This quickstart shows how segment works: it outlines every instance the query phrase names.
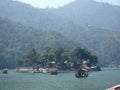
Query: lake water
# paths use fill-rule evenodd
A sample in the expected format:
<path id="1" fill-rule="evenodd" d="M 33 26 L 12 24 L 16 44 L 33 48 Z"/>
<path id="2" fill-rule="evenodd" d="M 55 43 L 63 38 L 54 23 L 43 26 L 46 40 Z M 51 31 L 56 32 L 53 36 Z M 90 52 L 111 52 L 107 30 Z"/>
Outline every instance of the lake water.
<path id="1" fill-rule="evenodd" d="M 105 90 L 105 89 L 115 85 L 120 84 L 120 69 L 117 69 L 105 68 L 101 70 L 103 71 L 95 72 L 89 72 L 89 76 L 86 78 L 76 78 L 74 72 L 64 73 L 60 73 L 57 75 L 51 75 L 47 73 L 48 74 L 39 73 L 35 74 L 29 73 L 17 73 L 13 70 L 11 70 L 7 73 L 9 74 L 2 74 L 1 70 L 0 73 L 0 90 Z"/>

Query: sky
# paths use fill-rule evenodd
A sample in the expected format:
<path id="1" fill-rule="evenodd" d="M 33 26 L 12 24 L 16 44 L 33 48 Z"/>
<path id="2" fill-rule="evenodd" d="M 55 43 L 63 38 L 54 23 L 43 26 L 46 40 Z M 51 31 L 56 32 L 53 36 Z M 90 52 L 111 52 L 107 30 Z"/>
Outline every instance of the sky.
<path id="1" fill-rule="evenodd" d="M 42 8 L 47 8 L 45 7 L 49 8 L 47 7 L 52 8 L 57 8 L 69 3 L 74 1 L 76 0 L 13 0 L 16 1 L 22 1 L 22 2 L 30 4 L 35 7 Z"/>
<path id="2" fill-rule="evenodd" d="M 13 0 L 16 1 L 20 1 L 31 5 L 35 7 L 42 8 L 57 8 L 69 3 L 74 1 L 76 0 Z M 108 3 L 114 5 L 120 5 L 120 0 L 95 0 L 95 1 Z"/>
<path id="3" fill-rule="evenodd" d="M 100 2 L 104 2 L 114 5 L 119 5 L 120 7 L 120 0 L 94 0 Z"/>

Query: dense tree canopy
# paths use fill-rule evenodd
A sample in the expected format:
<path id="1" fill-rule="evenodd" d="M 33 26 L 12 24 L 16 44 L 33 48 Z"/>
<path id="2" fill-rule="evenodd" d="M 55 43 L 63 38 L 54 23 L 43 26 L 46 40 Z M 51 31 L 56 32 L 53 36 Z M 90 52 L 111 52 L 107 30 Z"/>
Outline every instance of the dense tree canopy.
<path id="1" fill-rule="evenodd" d="M 16 65 L 23 66 L 30 66 L 36 64 L 38 56 L 37 57 L 37 53 L 35 49 L 34 48 L 29 51 L 23 54 L 23 56 L 19 59 L 18 59 L 16 63 L 18 64 Z"/>
<path id="2" fill-rule="evenodd" d="M 97 57 L 96 55 L 92 55 L 91 52 L 86 49 L 80 47 L 74 48 L 76 49 L 71 50 L 64 48 L 55 48 L 47 47 L 45 48 L 38 53 L 36 51 L 34 48 L 29 51 L 25 53 L 24 53 L 22 57 L 15 62 L 20 66 L 32 66 L 37 64 L 37 65 L 41 64 L 43 66 L 41 67 L 46 67 L 47 65 L 47 67 L 53 62 L 57 65 L 58 65 L 63 69 L 65 69 L 65 66 L 67 69 L 69 65 L 70 68 L 70 64 L 73 63 L 74 63 L 75 66 L 78 63 L 80 63 L 81 66 L 84 60 L 85 61 L 89 60 L 91 65 L 93 64 L 94 66 L 97 62 Z"/>

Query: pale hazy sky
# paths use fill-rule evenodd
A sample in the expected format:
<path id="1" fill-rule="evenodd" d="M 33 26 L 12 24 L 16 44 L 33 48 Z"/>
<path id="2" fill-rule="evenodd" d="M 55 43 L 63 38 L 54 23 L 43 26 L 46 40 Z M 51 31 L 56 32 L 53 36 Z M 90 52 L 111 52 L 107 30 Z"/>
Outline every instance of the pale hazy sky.
<path id="1" fill-rule="evenodd" d="M 110 4 L 116 5 L 120 5 L 120 0 L 94 0 L 97 1 L 102 2 L 106 2 Z"/>
<path id="2" fill-rule="evenodd" d="M 74 0 L 13 0 L 16 1 L 21 1 L 25 3 L 31 4 L 32 6 L 40 8 L 53 7 L 55 8 L 60 7 L 73 1 L 76 1 Z M 95 0 L 97 1 L 104 2 L 115 5 L 120 5 L 120 0 Z"/>

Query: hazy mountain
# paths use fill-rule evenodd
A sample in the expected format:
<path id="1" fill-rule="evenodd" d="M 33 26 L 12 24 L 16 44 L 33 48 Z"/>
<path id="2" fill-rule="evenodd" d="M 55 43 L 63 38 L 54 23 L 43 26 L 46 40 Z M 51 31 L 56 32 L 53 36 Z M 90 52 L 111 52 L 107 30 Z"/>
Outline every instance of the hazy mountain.
<path id="1" fill-rule="evenodd" d="M 20 24 L 13 24 L 10 21 L 8 25 L 6 25 L 2 24 L 3 22 L 8 23 L 3 20 L 1 20 L 1 28 L 0 36 L 1 41 L 5 43 L 1 44 L 1 50 L 6 51 L 4 50 L 9 50 L 8 47 L 18 47 L 17 51 L 21 52 L 30 48 L 35 47 L 38 49 L 44 48 L 44 44 L 46 46 L 62 46 L 71 47 L 75 44 L 71 42 L 73 41 L 77 43 L 81 43 L 86 47 L 91 49 L 98 54 L 99 62 L 103 65 L 111 64 L 111 62 L 118 64 L 120 63 L 119 60 L 120 54 L 119 56 L 120 50 L 119 46 L 120 44 L 120 30 L 119 32 L 120 26 L 120 21 L 119 14 L 120 7 L 114 6 L 107 4 L 100 3 L 90 0 L 76 0 L 76 1 L 61 8 L 55 9 L 43 9 L 33 8 L 32 6 L 22 3 L 18 2 L 14 2 L 11 0 L 0 0 L 0 17 L 4 17 L 9 19 L 13 21 L 19 22 L 23 24 L 22 27 Z M 17 34 L 11 35 L 10 31 L 11 30 Z M 37 29 L 35 29 L 29 28 L 24 26 L 30 26 Z M 14 51 L 13 55 L 14 57 L 16 53 Z M 107 29 L 102 29 L 104 28 L 109 28 Z M 9 30 L 9 28 L 12 28 L 12 29 Z M 1 54 L 4 56 L 4 53 Z M 15 25 L 15 26 L 13 29 L 13 25 L 14 26 Z M 19 47 L 16 45 L 20 45 Z M 30 33 L 25 33 L 28 32 Z"/>
<path id="2" fill-rule="evenodd" d="M 120 13 L 120 6 L 113 6 L 109 4 L 105 3 L 102 3 L 91 0 L 76 0 L 76 1 L 66 5 L 60 8 L 56 9 L 52 9 L 51 11 L 55 13 L 53 14 L 60 15 L 63 17 L 73 21 L 78 24 L 81 25 L 86 25 L 86 24 L 97 27 L 105 28 L 111 30 L 120 30 L 120 17 L 119 19 Z"/>
<path id="3" fill-rule="evenodd" d="M 62 21 L 66 22 L 67 20 L 72 21 L 75 23 L 79 24 L 80 26 L 87 25 L 103 28 L 105 28 L 111 30 L 120 30 L 120 17 L 119 19 L 120 13 L 120 7 L 118 6 L 113 6 L 106 3 L 102 3 L 91 0 L 76 0 L 76 1 L 66 5 L 60 8 L 56 9 L 42 9 L 34 8 L 31 6 L 27 4 L 21 3 L 16 1 L 8 0 L 0 0 L 0 16 L 11 19 L 15 21 L 23 23 L 23 24 L 31 26 L 35 28 L 48 28 L 46 29 L 54 28 L 54 26 L 58 26 Z"/>
<path id="4" fill-rule="evenodd" d="M 0 16 L 4 18 L 8 18 L 14 21 L 19 22 L 25 25 L 30 26 L 31 26 L 38 29 L 40 28 L 43 29 L 41 28 L 45 29 L 43 30 L 48 29 L 53 26 L 59 23 L 60 21 L 61 23 L 61 17 L 59 20 L 59 17 L 54 15 L 54 14 L 51 13 L 46 11 L 43 9 L 34 8 L 31 6 L 27 4 L 16 1 L 8 0 L 0 0 Z"/>

